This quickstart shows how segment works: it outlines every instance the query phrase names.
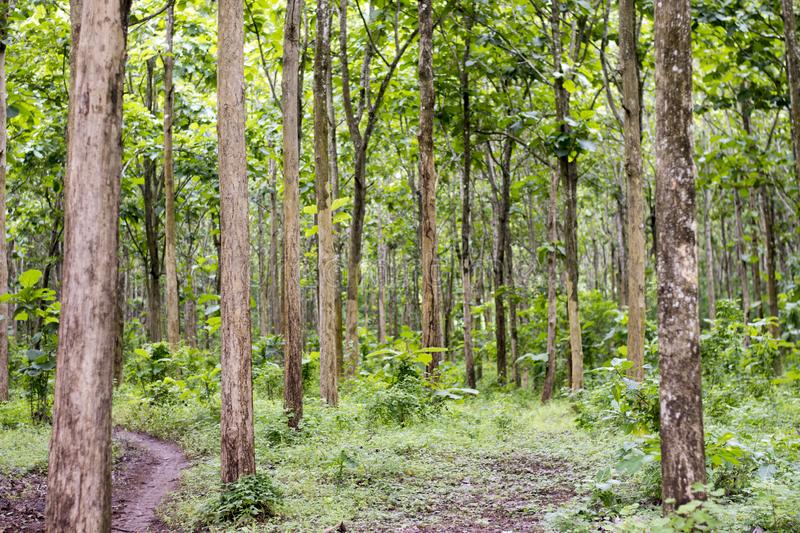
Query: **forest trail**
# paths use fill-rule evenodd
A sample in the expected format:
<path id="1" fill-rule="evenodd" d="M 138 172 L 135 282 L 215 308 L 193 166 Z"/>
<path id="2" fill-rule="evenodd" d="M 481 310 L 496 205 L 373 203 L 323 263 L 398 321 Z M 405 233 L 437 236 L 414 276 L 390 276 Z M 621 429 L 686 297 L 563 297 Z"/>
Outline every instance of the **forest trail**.
<path id="1" fill-rule="evenodd" d="M 131 448 L 134 452 L 125 454 L 127 465 L 114 471 L 114 488 L 112 508 L 112 532 L 119 533 L 154 531 L 166 531 L 156 518 L 155 511 L 166 496 L 177 489 L 180 474 L 189 464 L 183 453 L 177 445 L 159 440 L 146 434 L 116 429 L 113 438 Z"/>
<path id="2" fill-rule="evenodd" d="M 189 466 L 189 462 L 177 445 L 159 440 L 146 434 L 114 429 L 113 439 L 123 446 L 123 451 L 114 464 L 112 498 L 112 533 L 160 533 L 169 531 L 156 517 L 155 511 L 167 495 L 176 490 L 181 471 Z M 0 533 L 36 533 L 44 531 L 44 516 L 46 492 L 46 474 L 30 473 L 18 478 L 0 476 Z"/>

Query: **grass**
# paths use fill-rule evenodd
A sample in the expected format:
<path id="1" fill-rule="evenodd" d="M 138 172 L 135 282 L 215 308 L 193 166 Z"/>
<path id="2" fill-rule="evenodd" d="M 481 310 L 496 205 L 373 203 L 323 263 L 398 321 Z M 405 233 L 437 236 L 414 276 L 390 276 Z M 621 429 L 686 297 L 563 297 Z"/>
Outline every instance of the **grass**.
<path id="1" fill-rule="evenodd" d="M 545 494 L 576 485 L 574 476 L 582 477 L 604 461 L 603 447 L 574 426 L 568 402 L 557 401 L 543 407 L 527 393 L 496 394 L 491 398 L 471 398 L 461 403 L 448 403 L 442 411 L 405 426 L 373 423 L 359 398 L 344 396 L 339 408 L 331 409 L 310 400 L 306 406 L 303 430 L 298 433 L 287 430 L 280 403 L 264 399 L 255 394 L 255 432 L 258 470 L 269 472 L 286 495 L 279 516 L 255 527 L 259 531 L 318 531 L 342 522 L 360 524 L 359 530 L 390 528 L 405 520 L 435 524 L 442 511 L 431 503 L 444 499 L 466 480 L 474 487 L 493 486 L 493 477 L 513 469 L 513 462 L 535 461 L 536 467 L 553 465 L 573 478 L 531 475 L 515 488 Z M 197 463 L 185 473 L 181 491 L 164 512 L 172 526 L 193 524 L 211 501 L 219 495 L 218 427 L 211 416 L 198 416 L 196 411 L 152 406 L 131 408 L 130 398 L 121 393 L 114 408 L 118 422 L 134 429 L 145 430 L 165 438 L 176 438 Z M 553 509 L 524 509 L 539 516 Z M 509 488 L 494 487 L 495 492 L 514 489 L 513 482 Z"/>

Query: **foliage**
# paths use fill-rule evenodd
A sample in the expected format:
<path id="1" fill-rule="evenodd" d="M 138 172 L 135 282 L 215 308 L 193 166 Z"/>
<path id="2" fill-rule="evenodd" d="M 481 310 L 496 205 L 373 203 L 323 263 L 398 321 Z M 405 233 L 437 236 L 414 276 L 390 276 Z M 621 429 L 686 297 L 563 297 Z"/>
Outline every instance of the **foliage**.
<path id="1" fill-rule="evenodd" d="M 258 473 L 249 476 L 245 476 L 234 482 L 226 485 L 223 489 L 218 501 L 209 508 L 208 513 L 213 523 L 228 523 L 239 524 L 256 520 L 262 520 L 276 515 L 279 506 L 283 499 L 283 493 L 274 483 L 271 477 L 264 473 Z"/>

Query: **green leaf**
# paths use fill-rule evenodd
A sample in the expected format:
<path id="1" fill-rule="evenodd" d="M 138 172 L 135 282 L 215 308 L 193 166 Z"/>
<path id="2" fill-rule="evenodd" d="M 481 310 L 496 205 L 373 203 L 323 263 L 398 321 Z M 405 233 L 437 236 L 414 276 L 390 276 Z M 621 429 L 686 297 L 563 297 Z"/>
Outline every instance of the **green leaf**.
<path id="1" fill-rule="evenodd" d="M 20 275 L 18 279 L 20 284 L 23 288 L 30 288 L 34 286 L 38 283 L 42 276 L 42 272 L 38 270 L 27 270 Z"/>

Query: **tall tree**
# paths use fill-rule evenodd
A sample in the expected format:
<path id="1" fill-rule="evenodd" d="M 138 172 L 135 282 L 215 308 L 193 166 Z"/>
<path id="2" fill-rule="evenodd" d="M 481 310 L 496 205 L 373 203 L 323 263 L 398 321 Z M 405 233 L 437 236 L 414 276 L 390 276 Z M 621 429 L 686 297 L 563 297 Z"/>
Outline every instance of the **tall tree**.
<path id="1" fill-rule="evenodd" d="M 165 250 L 164 255 L 166 283 L 167 323 L 167 338 L 169 343 L 173 348 L 180 342 L 179 313 L 179 304 L 177 270 L 174 169 L 173 160 L 173 114 L 174 106 L 173 83 L 174 58 L 173 51 L 174 13 L 174 0 L 168 0 L 166 23 L 166 52 L 162 59 L 164 64 L 164 123 L 163 127 L 164 143 L 164 169 L 165 221 Z"/>
<path id="2" fill-rule="evenodd" d="M 332 220 L 332 205 L 329 185 L 330 179 L 328 116 L 328 71 L 330 67 L 330 6 L 328 0 L 317 0 L 317 30 L 315 46 L 314 71 L 314 140 L 318 234 L 319 309 L 318 332 L 320 347 L 320 395 L 329 405 L 334 406 L 338 403 L 337 343 L 336 294 L 338 290 L 337 263 L 334 247 L 334 230 Z"/>
<path id="3" fill-rule="evenodd" d="M 465 37 L 463 58 L 460 67 L 460 86 L 463 120 L 462 133 L 463 141 L 462 164 L 461 197 L 462 204 L 461 213 L 461 255 L 463 298 L 463 338 L 467 385 L 473 389 L 476 385 L 472 336 L 473 318 L 471 309 L 472 301 L 472 262 L 470 242 L 471 238 L 471 178 L 472 156 L 470 89 L 469 73 L 472 31 L 474 17 L 469 4 L 465 18 Z"/>
<path id="4" fill-rule="evenodd" d="M 418 7 L 420 41 L 418 71 L 420 91 L 419 124 L 419 132 L 418 136 L 419 152 L 420 183 L 422 200 L 421 238 L 422 288 L 422 346 L 427 347 L 441 347 L 442 343 L 439 283 L 438 242 L 436 223 L 436 197 L 437 177 L 435 167 L 433 137 L 435 99 L 433 73 L 433 29 L 431 0 L 419 0 Z M 441 358 L 439 352 L 433 352 L 428 371 L 434 372 Z"/>
<path id="5" fill-rule="evenodd" d="M 578 170 L 576 157 L 570 157 L 570 150 L 561 150 L 558 158 L 559 174 L 564 186 L 565 195 L 565 222 L 564 235 L 567 272 L 566 276 L 567 302 L 571 359 L 570 364 L 571 371 L 570 380 L 572 391 L 583 388 L 583 361 L 582 338 L 579 309 L 578 284 L 579 272 L 577 226 L 577 192 Z M 556 110 L 556 119 L 565 138 L 569 139 L 571 134 L 570 118 L 570 94 L 564 86 L 565 76 L 563 72 L 561 30 L 562 18 L 560 0 L 552 0 L 551 11 L 551 50 L 554 70 L 562 74 L 555 78 L 554 87 Z M 572 41 L 570 49 L 577 53 L 578 45 Z"/>
<path id="6" fill-rule="evenodd" d="M 654 12 L 656 72 L 656 207 L 660 375 L 660 424 L 662 467 L 662 498 L 664 510 L 669 511 L 693 499 L 706 497 L 703 492 L 695 490 L 694 485 L 706 482 L 699 341 L 700 327 L 698 312 L 698 272 L 696 252 L 695 185 L 692 133 L 692 86 L 691 9 L 689 0 L 656 3 Z"/>
<path id="7" fill-rule="evenodd" d="M 633 366 L 630 370 L 630 375 L 639 382 L 644 379 L 644 341 L 646 316 L 645 297 L 645 271 L 646 245 L 644 229 L 645 222 L 644 205 L 644 190 L 642 173 L 641 132 L 640 116 L 641 112 L 639 71 L 637 54 L 636 5 L 635 0 L 620 0 L 619 11 L 620 64 L 622 75 L 622 94 L 624 150 L 628 194 L 627 199 L 628 244 L 627 257 L 627 286 L 628 322 L 627 355 Z"/>
<path id="8" fill-rule="evenodd" d="M 0 297 L 8 291 L 8 248 L 6 238 L 6 153 L 7 148 L 6 83 L 5 61 L 8 30 L 9 0 L 0 0 Z M 0 302 L 0 402 L 7 401 L 9 397 L 9 357 L 8 346 L 9 306 L 7 302 Z"/>
<path id="9" fill-rule="evenodd" d="M 283 101 L 283 143 L 284 199 L 283 204 L 284 224 L 283 329 L 285 339 L 284 356 L 284 408 L 289 413 L 289 426 L 297 429 L 302 418 L 302 340 L 300 274 L 299 209 L 299 67 L 299 38 L 302 2 L 298 0 L 287 0 L 287 7 L 284 30 L 283 73 L 282 83 Z"/>
<path id="10" fill-rule="evenodd" d="M 559 174 L 554 167 L 551 171 L 547 222 L 548 240 L 547 275 L 548 285 L 547 320 L 547 365 L 542 394 L 542 403 L 551 400 L 555 381 L 556 365 L 556 337 L 557 315 L 557 242 L 558 238 L 557 219 L 557 209 Z"/>
<path id="11" fill-rule="evenodd" d="M 366 174 L 367 152 L 370 140 L 375 130 L 385 95 L 402 56 L 418 33 L 419 28 L 415 28 L 402 44 L 397 39 L 394 58 L 387 65 L 387 70 L 376 93 L 372 96 L 370 69 L 371 58 L 377 51 L 371 39 L 366 48 L 362 65 L 358 104 L 354 107 L 351 92 L 347 34 L 347 12 L 348 0 L 341 0 L 339 12 L 339 34 L 343 108 L 354 152 L 354 189 L 352 219 L 348 255 L 348 269 L 346 299 L 346 330 L 345 340 L 350 359 L 349 373 L 354 374 L 359 364 L 358 317 L 358 292 L 361 274 L 360 267 L 362 252 L 363 230 L 366 211 Z M 366 123 L 362 130 L 361 123 L 366 111 Z"/>
<path id="12" fill-rule="evenodd" d="M 75 40 L 74 73 L 69 102 L 69 153 L 65 184 L 65 249 L 62 279 L 62 317 L 59 330 L 53 425 L 49 456 L 46 525 L 48 531 L 109 531 L 111 518 L 111 407 L 113 354 L 116 337 L 116 323 L 108 318 L 116 315 L 117 257 L 121 162 L 121 134 L 125 44 L 129 1 L 73 0 L 71 10 Z"/>
<path id="13" fill-rule="evenodd" d="M 791 136 L 794 155 L 794 162 L 795 178 L 800 189 L 800 57 L 797 45 L 796 23 L 793 0 L 781 0 L 784 29 L 784 33 L 790 101 Z"/>
<path id="14" fill-rule="evenodd" d="M 221 477 L 223 483 L 229 483 L 255 472 L 251 356 L 251 340 L 248 199 L 247 165 L 245 139 L 245 110 L 243 0 L 220 0 L 218 19 L 218 64 L 217 69 L 220 205 L 220 270 L 221 298 L 220 303 L 221 325 Z"/>

